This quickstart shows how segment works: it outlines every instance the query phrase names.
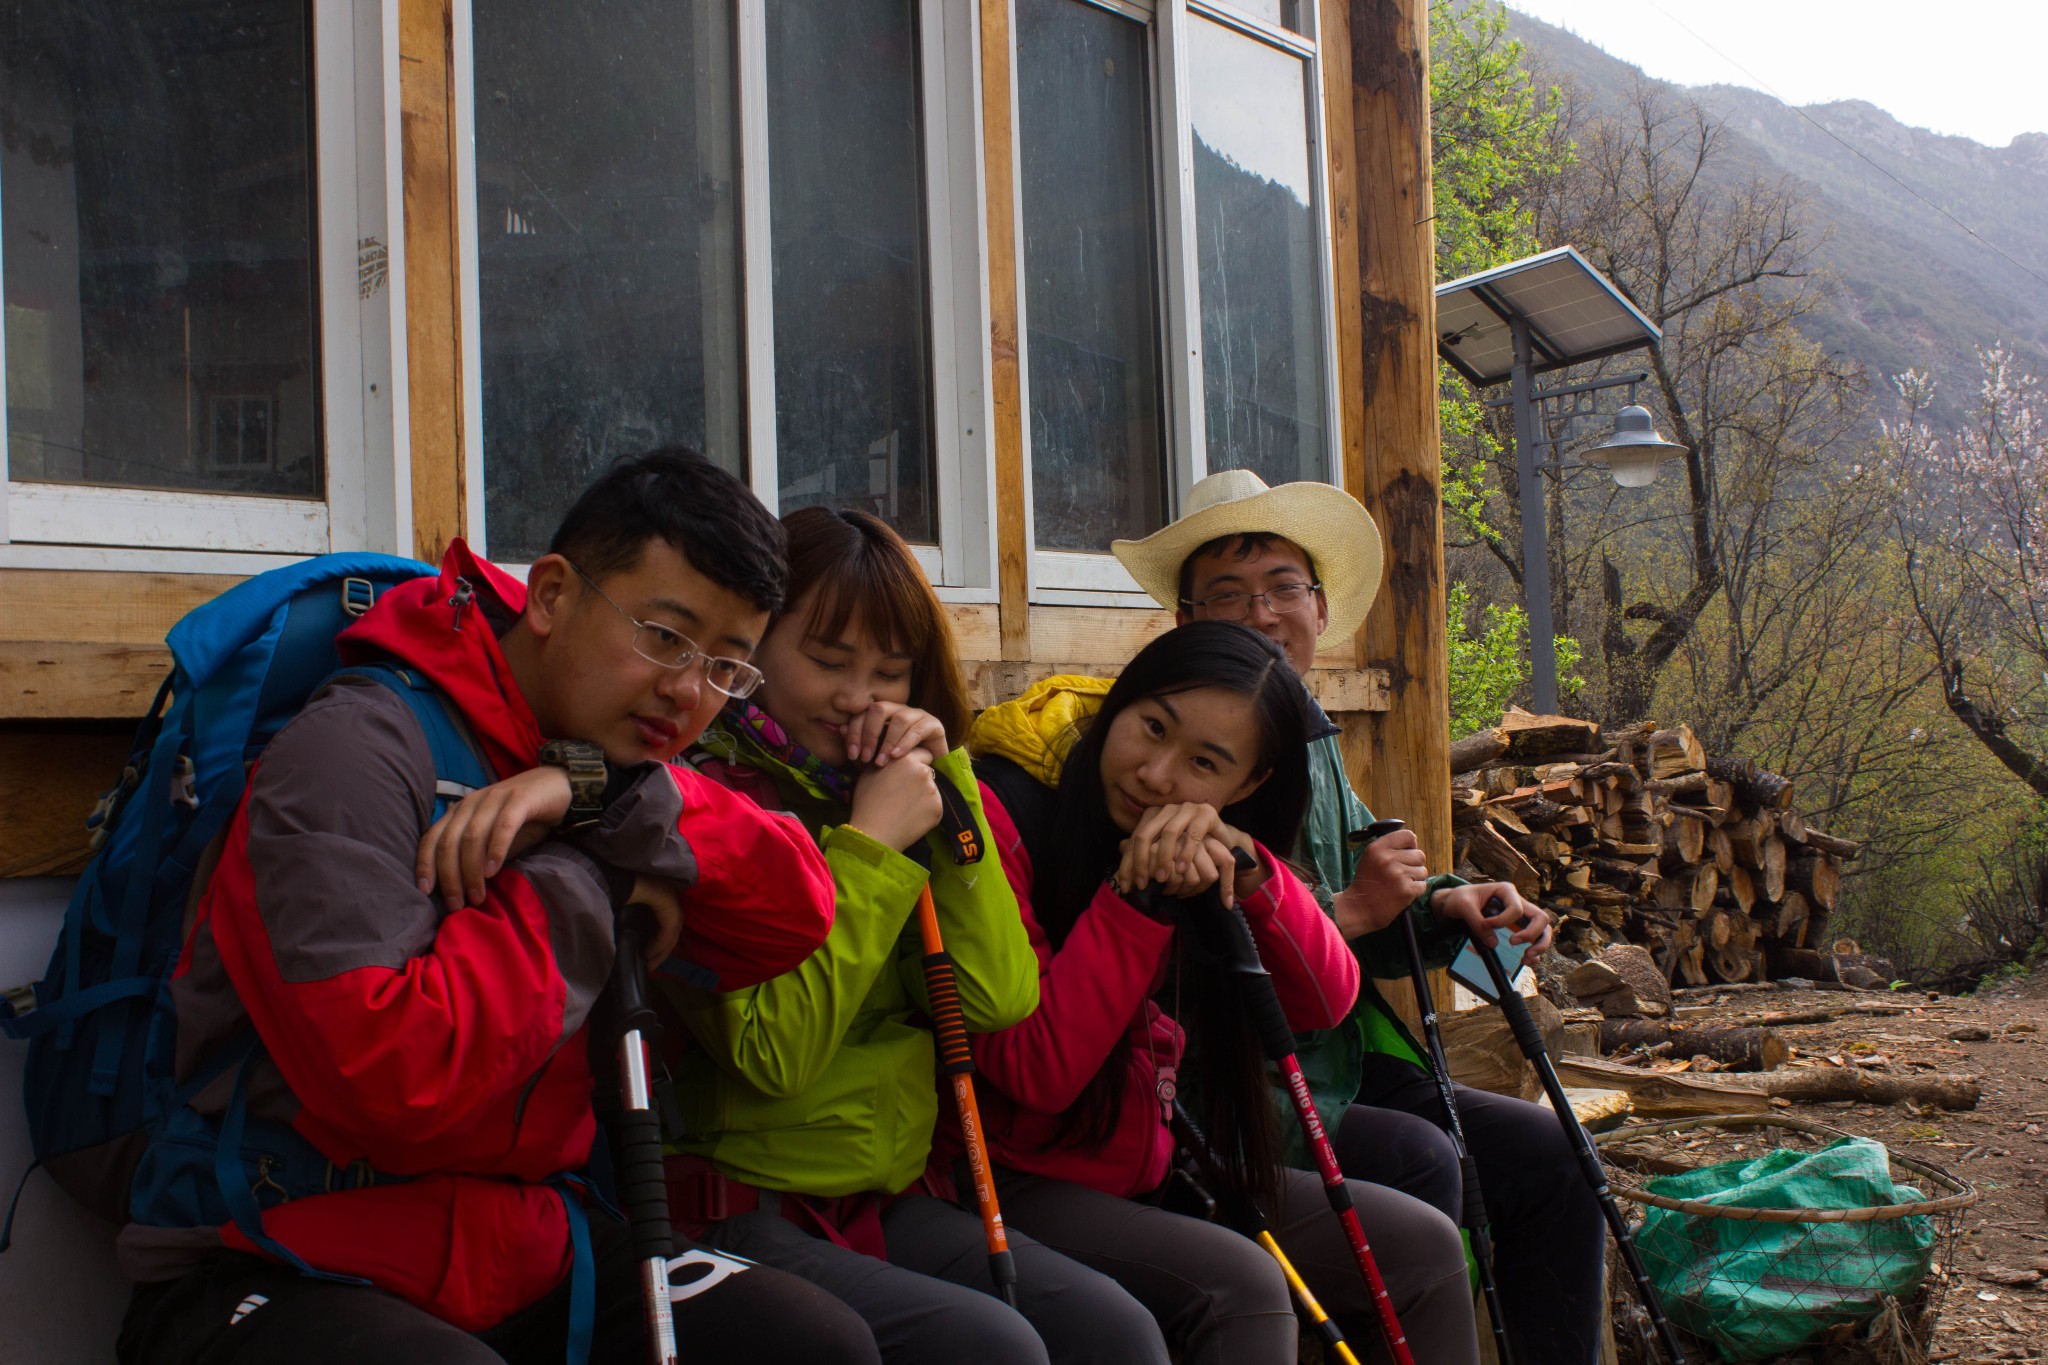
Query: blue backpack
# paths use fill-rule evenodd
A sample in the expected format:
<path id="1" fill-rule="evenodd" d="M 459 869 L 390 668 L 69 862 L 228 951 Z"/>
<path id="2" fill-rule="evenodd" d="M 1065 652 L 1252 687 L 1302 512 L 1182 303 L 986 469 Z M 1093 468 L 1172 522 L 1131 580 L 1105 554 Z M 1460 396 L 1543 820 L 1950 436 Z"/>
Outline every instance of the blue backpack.
<path id="1" fill-rule="evenodd" d="M 171 1146 L 187 1145 L 195 1116 L 186 1104 L 200 1087 L 237 1065 L 255 1050 L 253 1036 L 179 1088 L 169 978 L 183 951 L 189 911 L 242 797 L 247 773 L 270 741 L 336 672 L 364 675 L 393 688 L 411 705 L 430 744 L 437 782 L 436 816 L 453 800 L 492 781 L 489 769 L 441 694 L 418 673 L 378 664 L 342 667 L 334 638 L 388 588 L 434 572 L 427 564 L 379 554 L 333 554 L 263 573 L 184 616 L 166 636 L 175 666 L 139 730 L 120 782 L 89 817 L 95 851 L 73 894 L 45 977 L 0 994 L 0 1032 L 29 1043 L 24 1094 L 35 1159 L 72 1195 L 105 1218 L 159 1224 L 221 1223 L 223 1211 L 262 1246 L 261 1215 L 237 1171 L 243 1166 L 240 1093 L 225 1130 L 210 1120 L 201 1126 L 221 1151 L 187 1167 L 203 1172 L 205 1189 L 172 1191 L 161 1178 L 161 1160 L 143 1162 L 168 1130 L 177 1130 Z M 5 1251 L 14 1221 L 11 1207 L 0 1237 Z M 273 1151 L 296 1138 L 266 1133 Z M 136 1174 L 146 1163 L 160 1168 L 156 1178 Z"/>

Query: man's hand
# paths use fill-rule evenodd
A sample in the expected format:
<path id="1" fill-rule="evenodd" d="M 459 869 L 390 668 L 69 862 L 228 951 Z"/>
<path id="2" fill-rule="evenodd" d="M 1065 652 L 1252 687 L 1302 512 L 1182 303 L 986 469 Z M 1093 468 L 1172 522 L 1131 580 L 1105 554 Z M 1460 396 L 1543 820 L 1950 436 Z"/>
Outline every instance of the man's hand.
<path id="1" fill-rule="evenodd" d="M 886 768 L 866 768 L 857 779 L 847 825 L 898 851 L 906 850 L 938 824 L 944 812 L 930 753 L 920 747 L 909 750 Z"/>
<path id="2" fill-rule="evenodd" d="M 1432 909 L 1441 918 L 1463 922 L 1469 930 L 1478 930 L 1485 942 L 1493 942 L 1495 930 L 1505 926 L 1515 928 L 1509 942 L 1528 945 L 1525 961 L 1532 962 L 1550 948 L 1553 934 L 1550 912 L 1523 899 L 1510 882 L 1467 885 L 1439 890 L 1432 898 Z M 1488 903 L 1497 897 L 1502 907 L 1489 914 Z"/>
<path id="3" fill-rule="evenodd" d="M 1426 890 L 1428 875 L 1426 857 L 1413 830 L 1401 829 L 1374 840 L 1361 853 L 1350 885 L 1333 896 L 1334 921 L 1347 942 L 1393 924 L 1403 910 Z"/>
<path id="4" fill-rule="evenodd" d="M 656 966 L 671 954 L 680 938 L 683 914 L 679 895 L 674 885 L 662 878 L 637 875 L 628 902 L 646 905 L 654 913 L 655 929 L 646 946 L 646 962 L 651 967 Z"/>
<path id="5" fill-rule="evenodd" d="M 486 883 L 508 860 L 534 846 L 554 830 L 569 811 L 572 794 L 567 774 L 559 768 L 543 765 L 478 790 L 452 806 L 423 836 L 416 854 L 416 882 L 423 895 L 438 888 L 449 911 L 483 902 Z"/>

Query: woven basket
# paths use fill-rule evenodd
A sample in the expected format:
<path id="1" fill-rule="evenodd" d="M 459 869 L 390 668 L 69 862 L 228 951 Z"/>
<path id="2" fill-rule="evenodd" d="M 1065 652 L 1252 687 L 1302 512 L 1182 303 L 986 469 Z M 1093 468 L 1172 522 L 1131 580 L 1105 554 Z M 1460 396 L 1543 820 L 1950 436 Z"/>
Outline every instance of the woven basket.
<path id="1" fill-rule="evenodd" d="M 1662 1210 L 1662 1235 L 1667 1242 L 1679 1228 L 1691 1247 L 1689 1267 L 1713 1279 L 1712 1296 L 1690 1297 L 1686 1288 L 1666 1289 L 1672 1318 L 1711 1331 L 1738 1317 L 1772 1317 L 1794 1333 L 1814 1316 L 1835 1315 L 1823 1338 L 1834 1347 L 1862 1347 L 1847 1357 L 1904 1365 L 1924 1359 L 1951 1274 L 1949 1267 L 1962 1211 L 1979 1197 L 1972 1185 L 1935 1165 L 1885 1148 L 1893 1180 L 1920 1186 L 1933 1197 L 1907 1202 L 1846 1208 L 1742 1208 L 1652 1193 L 1641 1182 L 1663 1172 L 1636 1170 L 1652 1156 L 1636 1146 L 1648 1138 L 1680 1139 L 1683 1164 L 1696 1168 L 1731 1160 L 1753 1159 L 1775 1148 L 1817 1148 L 1852 1134 L 1827 1125 L 1778 1115 L 1733 1115 L 1692 1118 L 1628 1127 L 1599 1137 L 1615 1194 L 1636 1207 L 1631 1221 L 1639 1227 L 1649 1210 Z M 1931 1237 L 1928 1273 L 1901 1284 L 1899 1256 L 1873 1250 L 1897 1238 L 1875 1231 L 1881 1225 L 1907 1219 L 1928 1220 L 1912 1230 L 1924 1248 Z M 1763 1240 L 1782 1251 L 1788 1282 L 1755 1281 L 1755 1292 L 1729 1297 L 1731 1283 L 1746 1284 L 1736 1266 L 1757 1261 L 1756 1242 Z M 1816 1265 L 1827 1271 L 1807 1294 L 1789 1267 Z M 1775 1233 L 1737 1231 L 1744 1224 L 1796 1225 Z M 1866 1282 L 1850 1274 L 1867 1256 L 1875 1274 Z M 1727 1341 L 1715 1338 L 1725 1358 L 1746 1358 Z M 1855 1285 L 1870 1287 L 1861 1307 Z M 1859 1224 L 1871 1230 L 1862 1234 L 1844 1226 Z"/>

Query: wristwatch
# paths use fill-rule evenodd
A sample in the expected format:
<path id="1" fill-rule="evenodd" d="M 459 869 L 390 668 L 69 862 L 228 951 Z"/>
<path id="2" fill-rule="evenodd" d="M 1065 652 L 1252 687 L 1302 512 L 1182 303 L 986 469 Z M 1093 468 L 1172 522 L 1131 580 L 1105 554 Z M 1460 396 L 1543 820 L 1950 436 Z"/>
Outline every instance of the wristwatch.
<path id="1" fill-rule="evenodd" d="M 543 744 L 539 756 L 541 764 L 560 768 L 567 776 L 570 784 L 571 800 L 568 812 L 558 827 L 563 830 L 581 829 L 596 824 L 603 815 L 603 799 L 610 774 L 602 749 L 595 744 L 576 740 L 554 740 Z"/>

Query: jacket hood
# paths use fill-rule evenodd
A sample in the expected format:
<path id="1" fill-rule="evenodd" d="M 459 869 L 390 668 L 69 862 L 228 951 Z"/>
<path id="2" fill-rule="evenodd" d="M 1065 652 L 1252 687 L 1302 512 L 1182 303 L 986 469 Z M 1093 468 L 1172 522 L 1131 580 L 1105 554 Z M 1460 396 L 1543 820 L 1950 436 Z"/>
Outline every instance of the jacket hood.
<path id="1" fill-rule="evenodd" d="M 394 661 L 428 676 L 446 695 L 466 721 L 500 779 L 536 766 L 544 737 L 500 647 L 498 635 L 523 613 L 526 586 L 477 556 L 459 538 L 451 542 L 437 576 L 420 578 L 388 589 L 367 613 L 338 637 L 337 645 L 344 663 Z"/>
<path id="2" fill-rule="evenodd" d="M 1098 712 L 1114 680 L 1076 675 L 1056 675 L 1036 683 L 1015 699 L 983 710 L 970 728 L 968 746 L 974 755 L 1000 757 L 1012 761 L 1050 787 L 1058 784 L 1061 766 L 1082 722 Z"/>

